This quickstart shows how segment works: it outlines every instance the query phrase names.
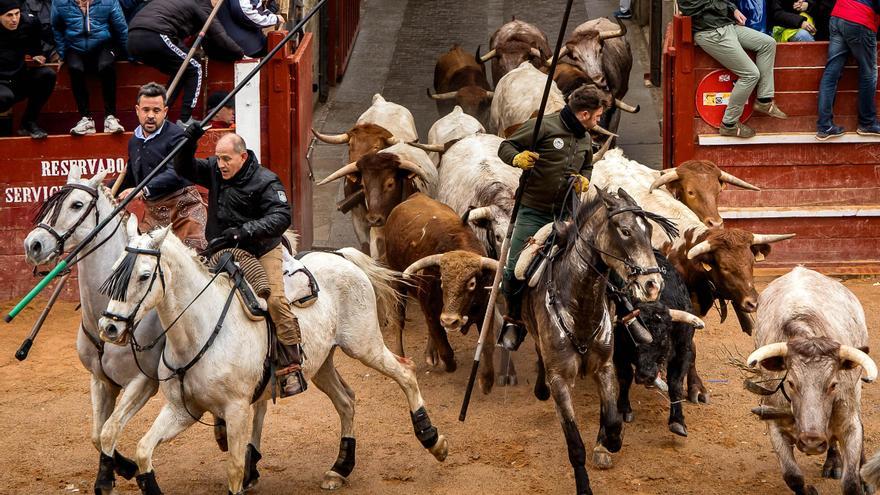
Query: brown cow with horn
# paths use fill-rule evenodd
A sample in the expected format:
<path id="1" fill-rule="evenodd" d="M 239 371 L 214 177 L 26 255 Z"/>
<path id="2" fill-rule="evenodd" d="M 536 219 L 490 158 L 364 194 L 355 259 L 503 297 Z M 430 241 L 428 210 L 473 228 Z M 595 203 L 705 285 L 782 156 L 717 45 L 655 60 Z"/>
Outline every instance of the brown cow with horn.
<path id="1" fill-rule="evenodd" d="M 460 332 L 465 335 L 471 325 L 481 328 L 489 298 L 489 288 L 492 284 L 499 261 L 487 257 L 484 247 L 465 221 L 449 207 L 423 194 L 415 194 L 394 208 L 385 224 L 389 232 L 395 233 L 387 238 L 387 264 L 393 269 L 401 271 L 411 280 L 426 320 L 430 336 L 425 352 L 426 362 L 432 366 L 443 365 L 449 373 L 457 367 L 446 333 Z M 480 384 L 484 393 L 488 393 L 494 384 L 493 345 L 484 345 L 481 361 Z M 403 330 L 404 322 L 401 317 L 398 352 L 403 353 Z M 495 320 L 490 328 L 492 332 L 500 325 L 500 315 L 493 311 Z"/>
<path id="2" fill-rule="evenodd" d="M 434 95 L 428 91 L 428 96 L 435 100 L 439 115 L 444 116 L 451 112 L 456 104 L 460 106 L 466 114 L 473 116 L 485 127 L 488 121 L 488 113 L 493 93 L 490 89 L 483 66 L 478 63 L 474 55 L 465 52 L 459 45 L 455 44 L 448 52 L 440 56 L 435 66 L 434 77 Z"/>

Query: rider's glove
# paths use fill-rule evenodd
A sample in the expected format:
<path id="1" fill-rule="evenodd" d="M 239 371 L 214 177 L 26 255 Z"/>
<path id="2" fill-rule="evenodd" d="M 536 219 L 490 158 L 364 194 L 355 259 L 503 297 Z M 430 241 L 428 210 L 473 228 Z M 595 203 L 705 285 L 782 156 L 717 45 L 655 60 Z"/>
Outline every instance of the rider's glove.
<path id="1" fill-rule="evenodd" d="M 513 161 L 513 165 L 524 170 L 530 169 L 534 166 L 536 161 L 540 156 L 535 152 L 526 150 L 519 153 L 514 157 Z"/>
<path id="2" fill-rule="evenodd" d="M 237 228 L 229 228 L 225 230 L 221 235 L 224 241 L 229 244 L 235 244 L 242 240 L 243 236 L 241 229 Z"/>
<path id="3" fill-rule="evenodd" d="M 590 182 L 589 179 L 582 175 L 578 174 L 572 174 L 573 186 L 574 190 L 579 194 L 585 193 L 589 187 Z"/>

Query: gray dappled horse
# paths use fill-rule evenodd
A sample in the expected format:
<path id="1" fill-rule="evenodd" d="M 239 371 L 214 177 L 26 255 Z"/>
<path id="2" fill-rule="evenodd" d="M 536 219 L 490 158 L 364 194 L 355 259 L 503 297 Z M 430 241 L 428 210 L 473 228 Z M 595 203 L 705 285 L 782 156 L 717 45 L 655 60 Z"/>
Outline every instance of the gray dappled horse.
<path id="1" fill-rule="evenodd" d="M 588 475 L 585 467 L 586 455 L 584 444 L 578 429 L 571 394 L 575 378 L 591 373 L 597 383 L 601 401 L 600 428 L 593 458 L 594 464 L 601 468 L 611 467 L 610 452 L 618 452 L 622 443 L 622 418 L 617 409 L 617 382 L 612 358 L 613 342 L 611 315 L 606 286 L 612 271 L 626 282 L 622 289 L 637 301 L 653 301 L 658 298 L 663 283 L 651 246 L 651 226 L 634 200 L 620 188 L 617 198 L 601 189 L 593 200 L 580 206 L 570 221 L 557 224 L 557 242 L 559 251 L 543 274 L 539 283 L 525 292 L 523 314 L 526 325 L 535 339 L 539 358 L 535 395 L 544 401 L 552 394 L 562 426 L 575 478 L 578 495 L 591 494 Z"/>

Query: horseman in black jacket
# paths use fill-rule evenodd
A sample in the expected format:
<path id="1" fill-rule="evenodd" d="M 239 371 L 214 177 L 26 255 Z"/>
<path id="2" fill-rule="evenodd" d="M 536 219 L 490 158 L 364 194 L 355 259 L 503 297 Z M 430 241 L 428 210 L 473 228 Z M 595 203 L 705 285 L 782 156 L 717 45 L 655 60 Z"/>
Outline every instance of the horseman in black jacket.
<path id="1" fill-rule="evenodd" d="M 291 224 L 291 215 L 285 189 L 276 174 L 259 164 L 253 152 L 247 149 L 244 141 L 239 135 L 231 133 L 221 137 L 216 144 L 215 155 L 207 159 L 195 159 L 196 144 L 203 131 L 197 122 L 186 129 L 187 145 L 175 158 L 174 167 L 179 175 L 209 189 L 208 220 L 205 234 L 212 246 L 238 247 L 258 258 L 267 275 L 271 292 L 267 302 L 270 315 L 275 324 L 278 340 L 290 348 L 285 369 L 278 371 L 278 375 L 297 374 L 297 379 L 287 379 L 281 396 L 286 397 L 303 391 L 306 383 L 301 374 L 302 357 L 300 327 L 285 295 L 283 282 L 281 237 Z"/>

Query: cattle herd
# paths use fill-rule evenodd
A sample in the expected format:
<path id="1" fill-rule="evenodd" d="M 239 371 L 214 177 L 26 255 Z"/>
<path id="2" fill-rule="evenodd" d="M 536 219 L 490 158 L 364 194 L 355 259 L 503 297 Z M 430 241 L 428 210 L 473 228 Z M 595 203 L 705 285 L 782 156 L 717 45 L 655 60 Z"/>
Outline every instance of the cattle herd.
<path id="1" fill-rule="evenodd" d="M 707 161 L 688 161 L 661 173 L 627 158 L 613 143 L 622 111 L 637 112 L 638 108 L 624 102 L 633 59 L 622 22 L 600 17 L 577 27 L 563 48 L 544 113 L 559 112 L 570 92 L 587 83 L 606 90 L 614 104 L 594 133 L 594 142 L 606 142 L 595 156 L 590 190 L 581 197 L 585 204 L 603 199 L 609 209 L 608 191 L 674 223 L 679 235 L 670 236 L 651 219 L 650 243 L 663 283 L 660 292 L 636 297 L 635 313 L 617 307 L 613 337 L 613 403 L 623 422 L 632 422 L 635 413 L 628 397 L 632 382 L 668 391 L 670 405 L 668 428 L 675 435 L 688 436 L 682 402 L 709 403 L 709 396 L 696 368 L 694 333 L 705 325 L 699 317 L 718 306 L 725 321 L 729 302 L 743 331 L 754 337 L 757 350 L 744 363 L 755 375 L 746 385 L 761 401 L 753 412 L 770 424 L 771 440 L 788 486 L 797 494 L 815 493 L 794 461 L 793 446 L 808 454 L 828 453 L 822 476 L 842 479 L 844 494 L 872 492 L 859 473 L 864 461 L 859 405 L 861 381 L 874 381 L 878 368 L 867 354 L 867 331 L 862 308 L 855 296 L 840 283 L 801 266 L 772 282 L 760 296 L 755 289 L 753 267 L 770 254 L 772 244 L 794 236 L 786 233 L 756 233 L 724 226 L 716 201 L 726 185 L 760 190 Z M 344 180 L 339 210 L 350 213 L 361 248 L 411 281 L 401 289 L 418 298 L 430 334 L 425 352 L 426 364 L 454 372 L 457 364 L 446 333 L 462 332 L 492 316 L 486 343 L 500 327 L 499 308 L 487 316 L 487 301 L 520 178 L 520 170 L 501 162 L 497 154 L 499 143 L 538 111 L 552 53 L 545 35 L 534 25 L 515 19 L 498 28 L 490 40 L 488 53 L 471 55 L 457 45 L 437 58 L 432 97 L 440 115 L 425 140 L 419 141 L 411 112 L 378 96 L 348 132 L 338 135 L 314 134 L 323 142 L 349 145 L 349 162 L 320 183 Z M 579 494 L 588 492 L 580 434 L 565 425 L 566 412 L 555 392 Z M 604 469 L 612 466 L 614 418 L 603 403 L 599 440 L 593 452 L 593 465 Z M 551 370 L 542 351 L 540 321 L 525 316 L 541 360 L 534 394 L 543 401 L 551 397 Z M 484 346 L 479 377 L 482 392 L 489 393 L 495 381 L 492 344 Z M 650 335 L 637 338 L 623 322 L 637 314 Z M 516 384 L 516 372 L 510 368 L 498 377 L 501 384 Z M 404 319 L 398 317 L 399 335 L 396 351 L 403 354 Z M 532 251 L 548 236 L 549 226 L 534 237 Z M 589 371 L 600 374 L 603 366 L 590 366 Z M 869 463 L 864 478 L 873 476 Z M 492 86 L 486 72 L 490 61 Z"/>

